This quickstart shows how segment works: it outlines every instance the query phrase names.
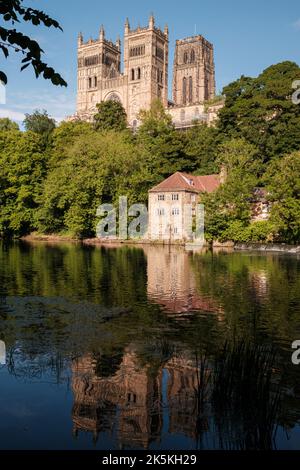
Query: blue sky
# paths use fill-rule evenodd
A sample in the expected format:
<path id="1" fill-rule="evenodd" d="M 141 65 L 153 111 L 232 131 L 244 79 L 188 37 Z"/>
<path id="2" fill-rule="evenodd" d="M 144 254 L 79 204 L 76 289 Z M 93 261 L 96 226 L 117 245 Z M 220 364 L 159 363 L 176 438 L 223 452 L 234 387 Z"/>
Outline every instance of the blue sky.
<path id="1" fill-rule="evenodd" d="M 300 0 L 247 0 L 187 0 L 179 2 L 174 0 L 129 0 L 125 1 L 89 0 L 26 0 L 25 4 L 40 8 L 59 20 L 64 30 L 63 34 L 53 29 L 20 26 L 23 32 L 32 34 L 45 51 L 48 63 L 59 71 L 69 84 L 67 89 L 52 86 L 49 82 L 42 79 L 36 80 L 32 68 L 20 73 L 19 58 L 14 53 L 7 62 L 1 55 L 1 69 L 7 73 L 9 80 L 7 91 L 6 105 L 0 105 L 0 117 L 7 116 L 21 122 L 25 112 L 29 113 L 36 109 L 45 109 L 58 120 L 75 112 L 76 82 L 76 49 L 78 32 L 82 31 L 84 38 L 97 37 L 100 25 L 104 24 L 107 38 L 115 40 L 119 33 L 122 40 L 125 18 L 129 17 L 131 26 L 146 25 L 151 11 L 155 16 L 157 25 L 163 27 L 167 22 L 170 32 L 170 78 L 173 58 L 175 40 L 192 35 L 196 32 L 203 35 L 214 44 L 215 50 L 216 78 L 218 92 L 223 86 L 243 75 L 255 76 L 269 65 L 285 60 L 291 60 L 300 64 Z"/>

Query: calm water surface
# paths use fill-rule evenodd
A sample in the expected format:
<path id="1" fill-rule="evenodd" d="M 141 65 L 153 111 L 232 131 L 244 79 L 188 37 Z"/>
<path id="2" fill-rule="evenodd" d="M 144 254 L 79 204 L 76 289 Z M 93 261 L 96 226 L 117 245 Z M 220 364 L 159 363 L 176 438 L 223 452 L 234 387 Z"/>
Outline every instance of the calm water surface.
<path id="1" fill-rule="evenodd" d="M 239 449 L 300 449 L 300 368 L 291 363 L 291 343 L 300 337 L 300 259 L 295 256 L 247 253 L 188 253 L 179 248 L 147 247 L 97 248 L 71 244 L 51 245 L 47 244 L 1 243 L 0 248 L 0 371 L 0 449 Z"/>

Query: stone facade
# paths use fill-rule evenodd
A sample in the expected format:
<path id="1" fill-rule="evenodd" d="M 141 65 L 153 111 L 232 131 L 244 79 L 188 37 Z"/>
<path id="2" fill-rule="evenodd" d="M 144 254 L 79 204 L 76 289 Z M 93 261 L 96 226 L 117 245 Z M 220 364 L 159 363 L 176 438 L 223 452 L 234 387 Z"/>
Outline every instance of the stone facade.
<path id="1" fill-rule="evenodd" d="M 147 27 L 131 28 L 128 20 L 126 20 L 124 35 L 124 63 L 122 72 L 121 49 L 121 42 L 118 38 L 116 42 L 106 40 L 103 25 L 96 40 L 90 39 L 85 43 L 81 33 L 78 38 L 78 60 L 77 109 L 76 114 L 68 119 L 73 120 L 79 119 L 91 122 L 96 111 L 96 105 L 102 101 L 115 100 L 121 102 L 127 114 L 129 125 L 134 128 L 139 125 L 138 115 L 141 110 L 148 110 L 153 100 L 159 98 L 173 118 L 176 128 L 188 127 L 196 120 L 211 123 L 215 118 L 214 111 L 206 110 L 203 102 L 213 99 L 215 95 L 215 72 L 213 46 L 201 36 L 197 36 L 178 41 L 176 41 L 176 47 L 173 78 L 173 102 L 168 102 L 168 89 L 169 33 L 167 25 L 163 30 L 156 27 L 154 17 L 151 16 Z"/>
<path id="2" fill-rule="evenodd" d="M 147 239 L 155 241 L 162 241 L 168 243 L 176 241 L 186 242 L 191 241 L 196 241 L 193 231 L 197 218 L 201 216 L 197 209 L 201 193 L 209 193 L 214 191 L 220 186 L 221 182 L 220 175 L 195 176 L 179 172 L 177 172 L 150 190 L 148 200 L 148 228 Z"/>

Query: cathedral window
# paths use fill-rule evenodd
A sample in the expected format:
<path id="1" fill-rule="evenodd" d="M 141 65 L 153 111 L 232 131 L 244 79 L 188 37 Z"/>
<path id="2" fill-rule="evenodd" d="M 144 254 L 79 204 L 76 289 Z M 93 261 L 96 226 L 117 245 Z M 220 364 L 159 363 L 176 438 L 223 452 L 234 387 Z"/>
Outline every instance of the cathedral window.
<path id="1" fill-rule="evenodd" d="M 193 101 L 193 81 L 192 77 L 189 77 L 189 102 L 192 103 Z"/>
<path id="2" fill-rule="evenodd" d="M 92 79 L 91 76 L 88 80 L 88 88 L 92 88 Z"/>
<path id="3" fill-rule="evenodd" d="M 186 104 L 187 100 L 187 81 L 185 77 L 183 78 L 182 95 L 182 100 L 184 105 Z"/>
<path id="4" fill-rule="evenodd" d="M 195 62 L 195 52 L 193 48 L 191 51 L 190 62 L 193 63 Z"/>
<path id="5" fill-rule="evenodd" d="M 94 79 L 94 87 L 97 87 L 97 76 L 95 76 Z"/>
<path id="6" fill-rule="evenodd" d="M 188 53 L 186 52 L 185 51 L 183 60 L 185 64 L 188 63 Z"/>
<path id="7" fill-rule="evenodd" d="M 141 78 L 141 70 L 139 67 L 137 70 L 137 80 L 140 80 Z"/>
<path id="8" fill-rule="evenodd" d="M 131 80 L 134 81 L 135 79 L 135 71 L 133 68 L 131 71 Z"/>

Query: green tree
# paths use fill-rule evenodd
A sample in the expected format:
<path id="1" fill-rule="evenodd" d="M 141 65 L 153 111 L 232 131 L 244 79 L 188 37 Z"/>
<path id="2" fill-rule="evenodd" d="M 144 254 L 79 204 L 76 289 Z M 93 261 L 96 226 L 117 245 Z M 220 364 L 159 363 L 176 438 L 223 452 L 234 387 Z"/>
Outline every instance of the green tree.
<path id="1" fill-rule="evenodd" d="M 46 174 L 47 168 L 47 156 L 43 150 L 43 145 L 41 141 L 41 137 L 31 132 L 25 133 L 16 130 L 0 132 L 0 234 L 6 236 L 20 236 L 28 233 L 35 229 L 34 220 L 35 212 L 38 206 L 38 199 L 41 193 L 41 184 Z"/>
<path id="2" fill-rule="evenodd" d="M 300 243 L 300 152 L 298 151 L 284 157 L 281 160 L 273 162 L 270 166 L 266 175 L 266 179 L 268 183 L 267 187 L 269 191 L 269 197 L 272 204 L 271 215 L 271 221 L 275 224 L 278 240 L 293 243 Z"/>
<path id="3" fill-rule="evenodd" d="M 189 170 L 199 175 L 203 175 L 212 174 L 218 171 L 218 166 L 216 162 L 218 154 L 218 146 L 220 143 L 220 135 L 215 127 L 210 127 L 205 124 L 197 124 L 185 133 L 185 149 L 186 158 L 189 162 Z"/>
<path id="4" fill-rule="evenodd" d="M 98 112 L 94 117 L 94 125 L 96 130 L 101 131 L 112 130 L 121 131 L 126 129 L 127 125 L 127 116 L 124 108 L 120 102 L 111 100 L 107 100 L 97 104 L 97 108 Z"/>
<path id="5" fill-rule="evenodd" d="M 175 130 L 171 116 L 165 110 L 160 100 L 154 100 L 149 111 L 141 111 L 139 116 L 141 123 L 136 136 L 137 145 L 143 155 L 144 164 L 148 169 L 149 178 L 148 183 L 149 188 L 176 171 L 189 171 L 189 163 L 186 158 L 184 150 L 185 142 L 183 134 Z"/>
<path id="6" fill-rule="evenodd" d="M 23 54 L 21 72 L 31 64 L 37 78 L 41 75 L 46 79 L 50 79 L 54 85 L 68 86 L 63 79 L 53 68 L 48 66 L 42 59 L 43 51 L 37 42 L 14 27 L 16 25 L 27 22 L 35 26 L 43 25 L 49 28 L 53 27 L 62 31 L 62 29 L 58 22 L 42 11 L 23 5 L 23 0 L 2 0 L 0 6 L 0 16 L 3 23 L 9 23 L 11 28 L 5 28 L 2 23 L 0 30 L 0 48 L 5 58 L 8 58 L 11 50 L 17 53 Z M 7 82 L 7 75 L 2 71 L 0 71 L 0 80 L 6 84 Z"/>
<path id="7" fill-rule="evenodd" d="M 54 119 L 49 116 L 46 110 L 41 111 L 37 110 L 30 114 L 25 114 L 24 124 L 26 131 L 31 131 L 38 134 L 43 135 L 48 135 L 56 128 L 56 123 Z"/>
<path id="8" fill-rule="evenodd" d="M 17 123 L 13 121 L 8 118 L 0 118 L 0 132 L 3 131 L 15 130 L 19 130 L 19 127 Z"/>
<path id="9" fill-rule="evenodd" d="M 136 174 L 140 172 L 142 162 L 131 140 L 123 132 L 107 131 L 102 134 L 98 132 L 89 130 L 84 134 L 74 138 L 63 150 L 60 142 L 57 148 L 59 152 L 56 157 L 52 159 L 51 167 L 45 183 L 39 211 L 37 213 L 37 224 L 40 231 L 48 233 L 66 232 L 77 237 L 94 236 L 97 223 L 96 212 L 99 205 L 103 203 L 117 203 L 120 195 L 129 196 L 129 203 L 137 202 L 135 198 L 138 193 L 139 189 L 135 190 L 135 185 L 139 180 Z M 54 139 L 54 148 L 56 144 Z"/>
<path id="10" fill-rule="evenodd" d="M 227 174 L 225 182 L 220 186 L 216 192 L 202 196 L 205 207 L 205 214 L 206 236 L 208 240 L 226 240 L 228 231 L 231 224 L 238 222 L 243 228 L 250 224 L 251 208 L 251 200 L 253 192 L 258 180 L 257 173 L 259 166 L 258 151 L 254 146 L 242 139 L 234 139 L 220 145 L 218 162 L 223 168 Z"/>
<path id="11" fill-rule="evenodd" d="M 300 145 L 300 107 L 292 103 L 292 84 L 300 75 L 300 67 L 295 63 L 287 61 L 269 67 L 256 78 L 242 77 L 238 80 L 225 87 L 223 91 L 226 97 L 225 106 L 220 112 L 220 118 L 218 127 L 221 134 L 230 138 L 244 138 L 257 147 L 265 161 L 299 149 Z"/>

